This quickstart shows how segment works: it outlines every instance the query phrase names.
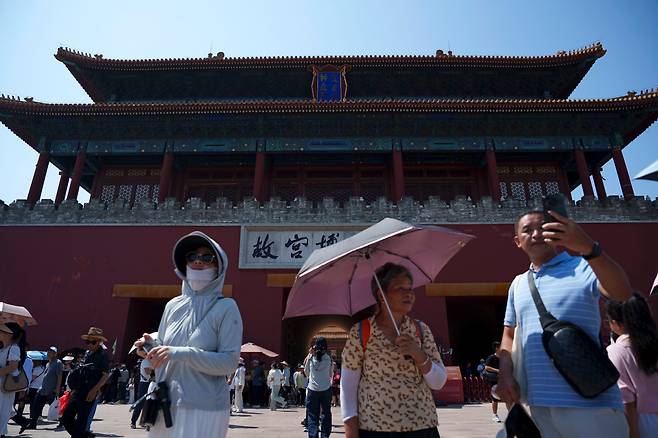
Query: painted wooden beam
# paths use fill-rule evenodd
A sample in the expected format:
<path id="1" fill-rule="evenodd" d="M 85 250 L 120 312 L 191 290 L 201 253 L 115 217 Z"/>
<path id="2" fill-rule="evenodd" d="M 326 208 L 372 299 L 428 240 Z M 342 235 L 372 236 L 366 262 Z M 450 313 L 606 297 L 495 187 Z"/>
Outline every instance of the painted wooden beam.
<path id="1" fill-rule="evenodd" d="M 112 295 L 115 298 L 137 298 L 168 299 L 173 298 L 181 294 L 181 284 L 171 285 L 159 285 L 137 284 L 114 284 Z M 231 284 L 225 284 L 223 288 L 223 295 L 226 297 L 232 297 L 233 293 L 233 289 Z"/>
<path id="2" fill-rule="evenodd" d="M 267 274 L 266 283 L 267 287 L 292 287 L 295 280 L 296 274 L 292 273 L 287 273 L 283 274 Z"/>
<path id="3" fill-rule="evenodd" d="M 442 296 L 446 297 L 455 296 L 506 296 L 509 289 L 510 283 L 496 283 L 484 282 L 478 283 L 475 282 L 471 283 L 430 283 L 425 286 L 426 296 Z"/>
<path id="4" fill-rule="evenodd" d="M 427 296 L 506 296 L 511 283 L 470 282 L 472 283 L 430 283 L 425 286 L 425 292 Z M 266 281 L 267 287 L 279 287 L 283 288 L 290 287 L 294 284 L 295 274 L 289 272 L 284 274 L 267 274 L 267 279 Z"/>

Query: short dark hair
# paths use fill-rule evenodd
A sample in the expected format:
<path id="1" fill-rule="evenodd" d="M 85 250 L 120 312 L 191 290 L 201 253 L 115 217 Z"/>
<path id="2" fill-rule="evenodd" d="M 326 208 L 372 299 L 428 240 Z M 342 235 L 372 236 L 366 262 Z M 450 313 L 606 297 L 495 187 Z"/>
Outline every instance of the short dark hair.
<path id="1" fill-rule="evenodd" d="M 406 276 L 413 284 L 413 278 L 409 270 L 405 267 L 394 263 L 388 262 L 376 270 L 376 275 L 381 285 L 383 292 L 385 293 L 392 280 L 400 276 Z M 371 281 L 371 291 L 377 303 L 380 302 L 378 291 L 379 289 L 374 275 Z"/>
<path id="2" fill-rule="evenodd" d="M 517 236 L 518 234 L 518 226 L 521 219 L 527 215 L 534 214 L 543 214 L 543 211 L 535 208 L 536 209 L 527 210 L 517 216 L 514 223 L 514 235 Z"/>

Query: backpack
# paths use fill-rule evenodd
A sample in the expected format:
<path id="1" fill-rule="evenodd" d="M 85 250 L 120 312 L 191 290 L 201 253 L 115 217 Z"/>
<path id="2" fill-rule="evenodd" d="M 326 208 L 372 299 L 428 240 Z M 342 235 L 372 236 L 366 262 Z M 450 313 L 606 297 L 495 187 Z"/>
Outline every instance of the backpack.
<path id="1" fill-rule="evenodd" d="M 75 368 L 69 372 L 66 383 L 72 391 L 76 391 L 83 388 L 87 382 L 87 371 L 92 364 L 84 364 L 86 365 L 81 365 Z"/>
<path id="2" fill-rule="evenodd" d="M 367 344 L 369 340 L 371 329 L 371 325 L 369 319 L 364 319 L 358 323 L 359 336 L 364 353 L 365 354 L 367 348 Z M 422 347 L 423 333 L 423 329 L 421 325 L 419 320 L 413 319 L 414 324 L 416 329 L 416 333 L 417 337 L 421 340 L 421 345 Z"/>

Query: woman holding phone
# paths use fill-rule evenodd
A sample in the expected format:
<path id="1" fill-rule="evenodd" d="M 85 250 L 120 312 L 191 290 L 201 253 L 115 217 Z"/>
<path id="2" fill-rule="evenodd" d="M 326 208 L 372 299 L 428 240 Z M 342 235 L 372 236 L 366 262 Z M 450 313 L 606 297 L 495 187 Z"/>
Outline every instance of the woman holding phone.
<path id="1" fill-rule="evenodd" d="M 227 257 L 221 246 L 203 232 L 195 231 L 181 238 L 174 246 L 173 261 L 176 273 L 182 281 L 182 294 L 167 303 L 156 337 L 146 334 L 134 344 L 140 351 L 140 355 L 147 358 L 155 370 L 157 384 L 168 386 L 173 427 L 167 428 L 161 413 L 149 433 L 150 438 L 222 438 L 226 436 L 230 414 L 229 389 L 226 376 L 230 375 L 238 365 L 242 336 L 242 320 L 235 300 L 221 296 L 228 263 Z"/>

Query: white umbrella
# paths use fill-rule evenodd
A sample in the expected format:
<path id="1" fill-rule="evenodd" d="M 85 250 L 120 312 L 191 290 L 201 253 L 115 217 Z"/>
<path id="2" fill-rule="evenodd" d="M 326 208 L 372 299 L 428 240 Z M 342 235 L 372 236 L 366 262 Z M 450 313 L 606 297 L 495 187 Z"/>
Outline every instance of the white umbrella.
<path id="1" fill-rule="evenodd" d="M 12 305 L 4 302 L 0 302 L 0 323 L 15 322 L 22 326 L 32 326 L 37 325 L 37 321 L 25 307 L 21 306 Z"/>
<path id="2" fill-rule="evenodd" d="M 643 179 L 647 180 L 658 181 L 658 160 L 652 164 L 645 168 L 636 175 L 633 179 Z"/>

